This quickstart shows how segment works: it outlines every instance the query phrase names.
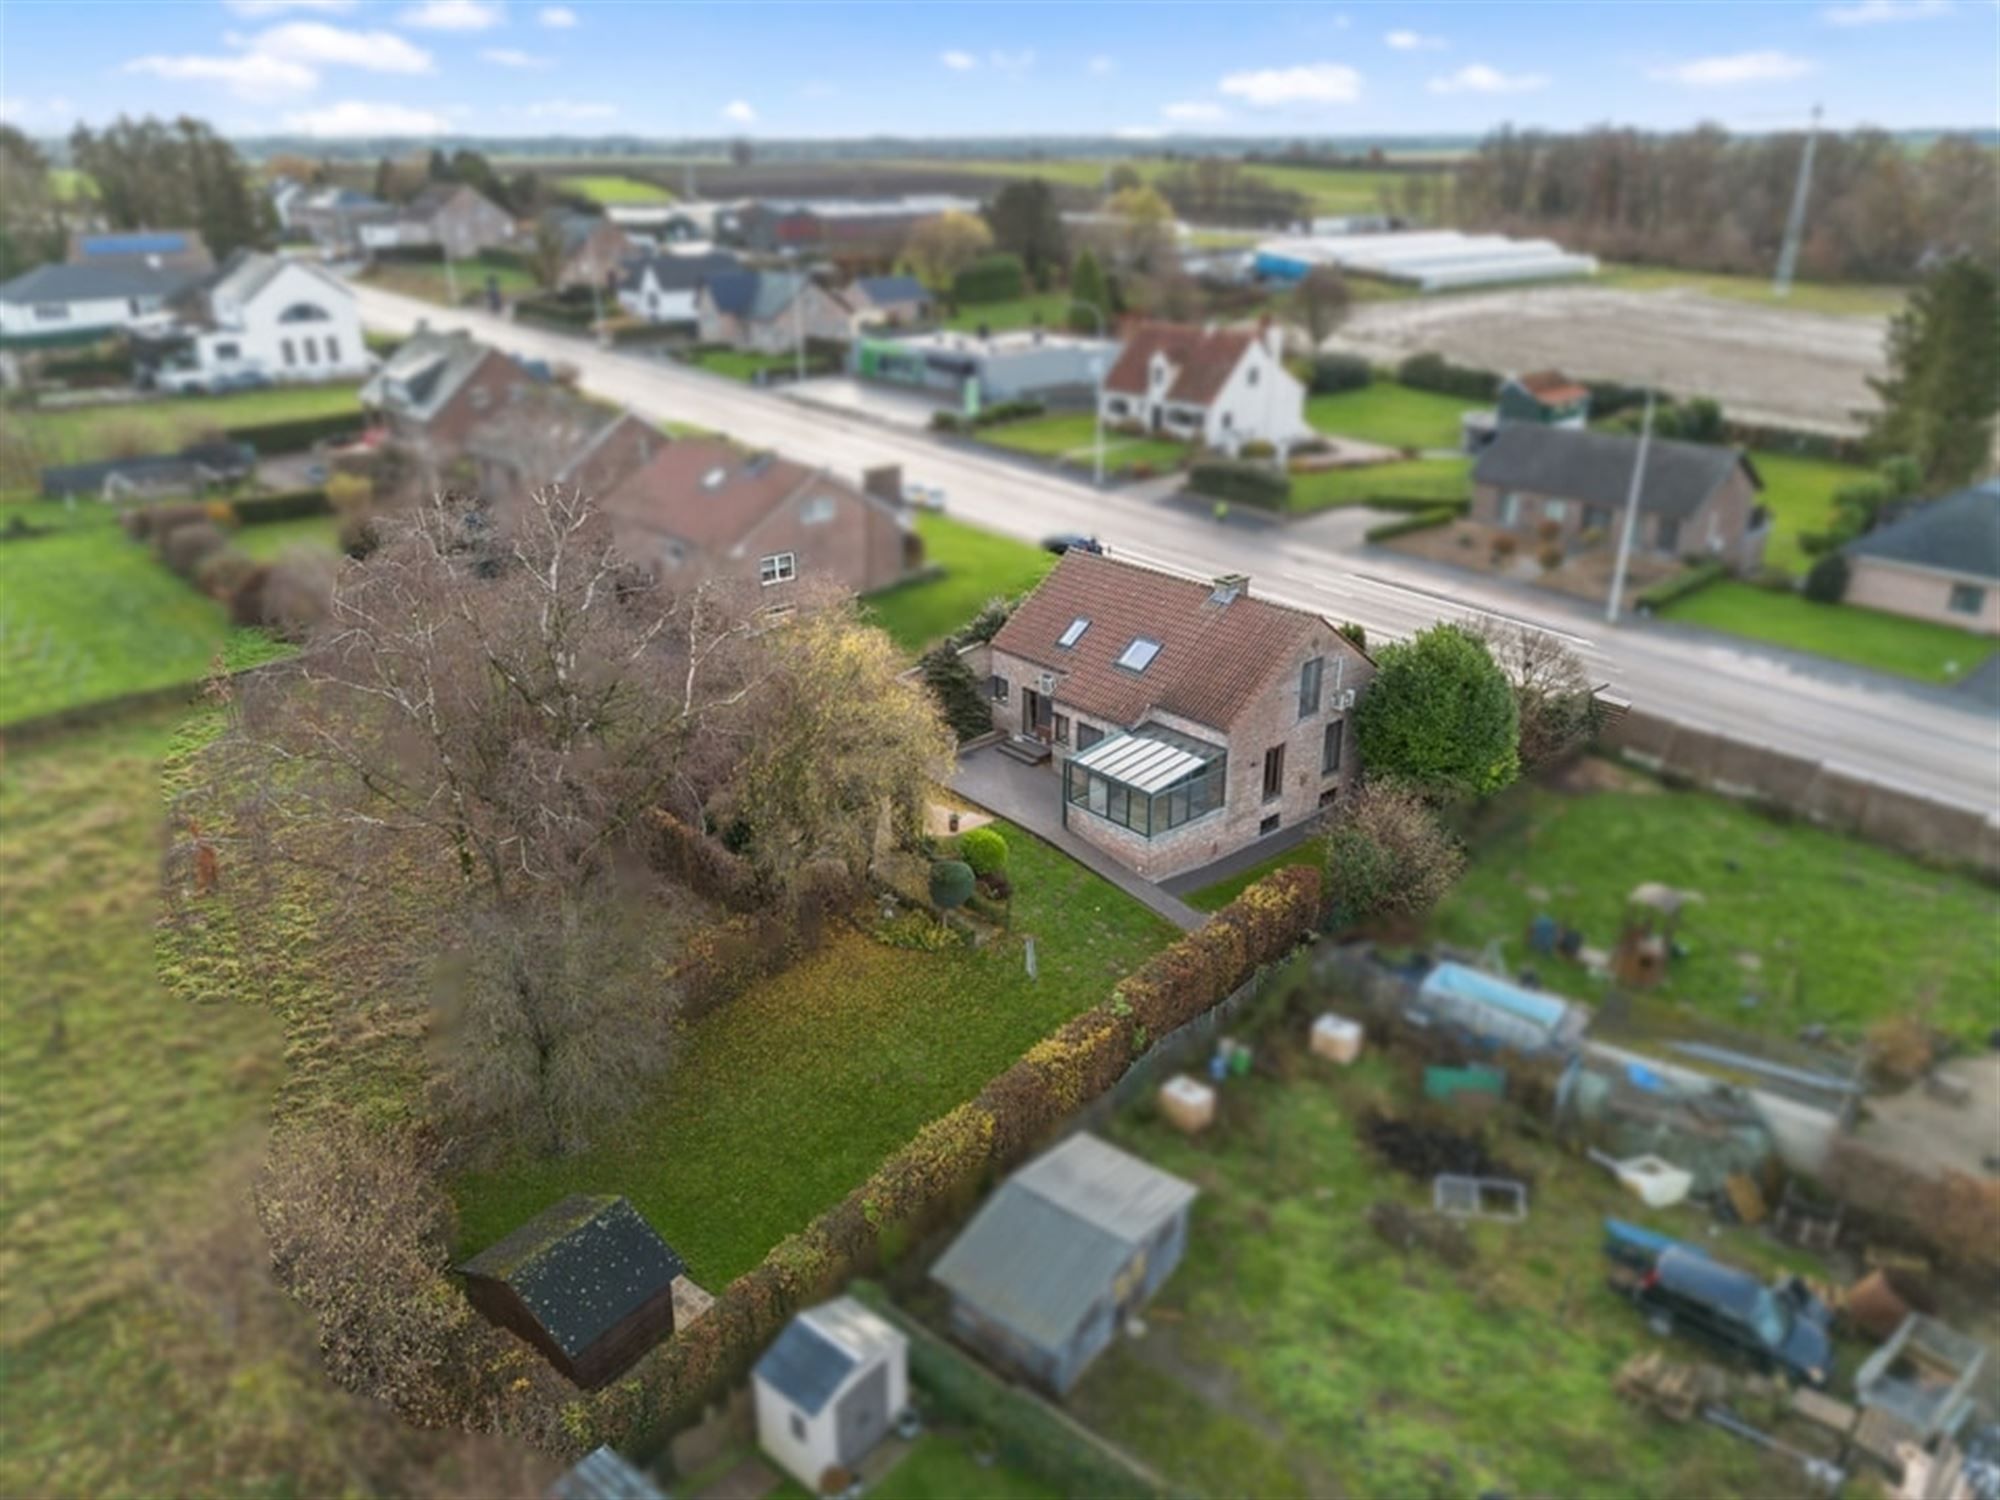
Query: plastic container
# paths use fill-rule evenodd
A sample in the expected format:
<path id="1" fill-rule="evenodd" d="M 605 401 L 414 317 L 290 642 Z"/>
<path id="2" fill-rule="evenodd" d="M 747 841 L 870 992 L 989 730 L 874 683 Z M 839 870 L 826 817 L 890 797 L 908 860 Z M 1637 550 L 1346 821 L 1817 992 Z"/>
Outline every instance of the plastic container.
<path id="1" fill-rule="evenodd" d="M 1168 1080 L 1159 1090 L 1158 1106 L 1163 1117 L 1183 1133 L 1194 1134 L 1209 1127 L 1213 1123 L 1216 1106 L 1216 1094 L 1214 1089 L 1187 1074 L 1179 1074 Z"/>
<path id="2" fill-rule="evenodd" d="M 1615 1170 L 1621 1182 L 1650 1207 L 1669 1207 L 1685 1199 L 1695 1181 L 1691 1173 L 1653 1155 L 1645 1155 L 1620 1161 Z"/>
<path id="3" fill-rule="evenodd" d="M 1310 1047 L 1312 1052 L 1344 1066 L 1353 1064 L 1361 1053 L 1365 1031 L 1360 1023 L 1332 1013 L 1323 1013 L 1313 1023 L 1310 1034 Z"/>

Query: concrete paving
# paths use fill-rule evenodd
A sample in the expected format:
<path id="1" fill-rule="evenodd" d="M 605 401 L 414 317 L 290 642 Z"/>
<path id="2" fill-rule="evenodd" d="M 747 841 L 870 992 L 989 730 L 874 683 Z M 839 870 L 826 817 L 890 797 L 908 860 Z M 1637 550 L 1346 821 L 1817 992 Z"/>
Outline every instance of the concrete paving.
<path id="1" fill-rule="evenodd" d="M 1316 832 L 1319 826 L 1317 820 L 1309 820 L 1279 830 L 1213 862 L 1162 882 L 1162 888 L 1175 896 L 1185 896 L 1227 879 L 1237 876 L 1263 862 L 1295 847 Z"/>

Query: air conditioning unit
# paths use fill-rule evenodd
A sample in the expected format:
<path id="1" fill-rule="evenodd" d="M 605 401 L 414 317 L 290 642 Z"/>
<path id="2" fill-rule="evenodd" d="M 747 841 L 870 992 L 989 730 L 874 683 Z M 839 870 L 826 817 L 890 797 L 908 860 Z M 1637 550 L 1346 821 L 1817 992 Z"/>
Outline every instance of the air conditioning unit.
<path id="1" fill-rule="evenodd" d="M 1332 705 L 1336 711 L 1342 711 L 1350 709 L 1354 706 L 1356 699 L 1356 692 L 1353 688 L 1334 693 Z"/>
<path id="2" fill-rule="evenodd" d="M 1057 685 L 1057 679 L 1054 673 L 1041 673 L 1039 680 L 1039 691 L 1044 695 L 1054 695 Z"/>

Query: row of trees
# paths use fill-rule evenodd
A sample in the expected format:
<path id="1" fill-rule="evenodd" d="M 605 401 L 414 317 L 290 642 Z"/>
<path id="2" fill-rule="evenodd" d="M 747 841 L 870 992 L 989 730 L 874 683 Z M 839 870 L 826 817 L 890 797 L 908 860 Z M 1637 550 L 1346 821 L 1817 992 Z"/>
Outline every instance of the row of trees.
<path id="1" fill-rule="evenodd" d="M 268 242 L 276 229 L 269 202 L 257 189 L 234 147 L 204 122 L 183 115 L 170 123 L 150 117 L 137 121 L 122 116 L 100 132 L 79 125 L 69 138 L 71 164 L 89 177 L 98 214 L 114 229 L 191 227 L 199 231 L 218 259 L 236 249 Z"/>
<path id="2" fill-rule="evenodd" d="M 1564 135 L 1504 128 L 1489 136 L 1455 174 L 1449 211 L 1461 226 L 1552 234 L 1569 245 L 1613 258 L 1724 272 L 1768 273 L 1777 262 L 1804 141 L 1799 133 L 1735 138 L 1713 124 L 1665 135 L 1611 127 Z M 2000 238 L 2000 159 L 1968 136 L 1946 136 L 1916 154 L 1884 131 L 1823 134 L 1817 147 L 1799 268 L 1808 279 L 1907 280 L 1933 255 L 1988 254 Z"/>

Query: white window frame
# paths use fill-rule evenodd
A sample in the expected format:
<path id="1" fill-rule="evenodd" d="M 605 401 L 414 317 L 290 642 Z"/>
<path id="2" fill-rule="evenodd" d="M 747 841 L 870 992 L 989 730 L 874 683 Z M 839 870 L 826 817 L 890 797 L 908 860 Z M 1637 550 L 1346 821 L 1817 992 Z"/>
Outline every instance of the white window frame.
<path id="1" fill-rule="evenodd" d="M 837 502 L 831 493 L 817 493 L 807 498 L 801 508 L 800 516 L 801 524 L 808 525 L 827 524 L 834 520 L 837 513 Z"/>
<path id="2" fill-rule="evenodd" d="M 759 576 L 760 586 L 771 587 L 794 581 L 797 575 L 795 552 L 786 551 L 767 555 L 759 559 Z"/>

